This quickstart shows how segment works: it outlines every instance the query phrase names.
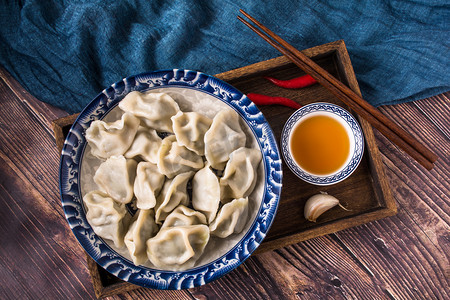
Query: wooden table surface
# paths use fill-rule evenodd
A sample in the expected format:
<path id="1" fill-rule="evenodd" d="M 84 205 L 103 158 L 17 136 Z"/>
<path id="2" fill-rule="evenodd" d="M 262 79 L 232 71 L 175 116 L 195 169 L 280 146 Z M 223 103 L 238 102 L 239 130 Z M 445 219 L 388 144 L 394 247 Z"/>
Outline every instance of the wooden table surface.
<path id="1" fill-rule="evenodd" d="M 411 103 L 380 107 L 381 111 L 403 127 L 440 156 L 433 170 L 427 171 L 380 134 L 375 133 L 391 188 L 399 210 L 395 216 L 250 257 L 238 268 L 222 278 L 204 286 L 184 291 L 161 291 L 141 288 L 112 298 L 119 299 L 265 299 L 269 298 L 280 299 L 450 299 L 449 279 L 450 167 L 450 92 Z M 83 250 L 76 240 L 67 223 L 61 206 L 58 187 L 59 153 L 56 147 L 51 122 L 68 114 L 65 112 L 40 102 L 25 90 L 0 67 L 0 257 L 0 299 L 90 299 L 95 297 Z"/>

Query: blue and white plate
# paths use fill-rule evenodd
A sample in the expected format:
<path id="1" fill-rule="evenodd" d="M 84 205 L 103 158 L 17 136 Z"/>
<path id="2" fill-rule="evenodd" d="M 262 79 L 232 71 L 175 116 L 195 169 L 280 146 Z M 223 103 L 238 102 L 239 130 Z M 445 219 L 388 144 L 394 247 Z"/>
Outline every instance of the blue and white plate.
<path id="1" fill-rule="evenodd" d="M 294 174 L 306 182 L 317 185 L 329 185 L 337 183 L 349 177 L 357 168 L 362 159 L 364 151 L 364 138 L 363 133 L 357 121 L 348 111 L 337 105 L 329 103 L 319 102 L 309 104 L 302 107 L 293 113 L 287 121 L 283 129 L 281 139 L 281 148 L 285 162 Z M 297 123 L 302 120 L 317 114 L 325 114 L 332 117 L 342 124 L 348 133 L 350 140 L 350 154 L 347 160 L 341 169 L 332 174 L 324 175 L 320 175 L 312 174 L 302 169 L 295 161 L 292 156 L 290 148 L 290 139 L 291 133 Z"/>
<path id="2" fill-rule="evenodd" d="M 67 136 L 62 152 L 60 167 L 60 189 L 62 204 L 67 220 L 74 234 L 87 253 L 101 266 L 112 274 L 125 281 L 145 287 L 161 289 L 184 289 L 199 286 L 215 280 L 239 266 L 260 244 L 266 235 L 275 216 L 280 197 L 282 180 L 282 169 L 280 156 L 272 130 L 260 111 L 246 96 L 230 85 L 218 79 L 200 72 L 175 69 L 151 72 L 125 78 L 106 89 L 88 104 L 76 120 Z M 117 105 L 130 91 L 143 91 L 166 92 L 177 101 L 182 111 L 196 111 L 212 117 L 221 109 L 234 109 L 241 117 L 241 124 L 247 134 L 248 146 L 260 149 L 262 156 L 262 162 L 258 170 L 258 180 L 256 188 L 249 197 L 249 221 L 241 234 L 236 234 L 224 239 L 211 240 L 195 268 L 180 272 L 159 270 L 149 265 L 135 266 L 125 250 L 115 248 L 113 243 L 96 235 L 86 219 L 86 212 L 82 199 L 84 194 L 95 188 L 92 178 L 100 161 L 91 155 L 85 137 L 85 132 L 92 122 L 99 119 L 111 121 L 119 118 L 120 110 Z"/>

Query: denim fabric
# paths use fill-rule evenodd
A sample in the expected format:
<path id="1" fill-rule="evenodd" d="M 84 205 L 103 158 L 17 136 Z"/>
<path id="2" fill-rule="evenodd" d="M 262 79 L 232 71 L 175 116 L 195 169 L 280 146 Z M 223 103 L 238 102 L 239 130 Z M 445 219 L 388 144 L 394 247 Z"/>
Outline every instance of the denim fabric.
<path id="1" fill-rule="evenodd" d="M 62 108 L 71 113 L 78 112 L 103 89 L 127 76 L 158 69 L 183 68 L 215 74 L 281 55 L 236 18 L 240 7 L 299 49 L 306 48 L 341 39 L 345 40 L 364 98 L 376 106 L 415 100 L 448 91 L 450 86 L 449 50 L 450 46 L 450 5 L 448 0 L 384 1 L 363 0 L 295 1 L 284 0 L 270 1 L 167 0 L 65 1 L 56 0 L 16 1 L 2 0 L 0 8 L 0 63 L 30 92 L 40 100 Z"/>

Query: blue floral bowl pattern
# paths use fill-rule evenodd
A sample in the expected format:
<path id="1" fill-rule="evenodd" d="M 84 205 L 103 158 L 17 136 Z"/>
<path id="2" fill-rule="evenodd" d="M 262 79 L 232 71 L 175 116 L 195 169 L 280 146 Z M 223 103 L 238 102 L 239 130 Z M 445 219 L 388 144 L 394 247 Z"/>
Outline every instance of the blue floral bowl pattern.
<path id="1" fill-rule="evenodd" d="M 329 103 L 318 102 L 306 105 L 294 112 L 287 121 L 283 129 L 281 139 L 281 148 L 285 162 L 294 174 L 306 182 L 317 185 L 329 185 L 337 183 L 349 177 L 357 168 L 362 159 L 364 152 L 364 136 L 359 124 L 353 116 L 346 110 L 339 106 Z M 350 141 L 354 146 L 350 158 L 341 170 L 333 174 L 322 176 L 311 174 L 303 170 L 297 165 L 292 156 L 289 147 L 289 142 L 290 134 L 296 123 L 301 119 L 313 113 L 319 113 L 322 112 L 332 114 L 343 122 L 351 130 L 350 138 L 354 140 Z"/>
<path id="2" fill-rule="evenodd" d="M 282 181 L 282 163 L 274 136 L 269 125 L 260 111 L 247 97 L 230 85 L 216 78 L 197 71 L 175 69 L 150 72 L 128 77 L 106 89 L 90 102 L 77 119 L 67 136 L 62 152 L 60 167 L 60 190 L 62 204 L 66 218 L 74 234 L 87 253 L 102 267 L 122 280 L 145 287 L 160 289 L 184 289 L 191 288 L 205 284 L 219 278 L 239 266 L 260 244 L 268 232 L 276 213 L 280 197 Z M 85 132 L 93 120 L 102 119 L 131 91 L 146 91 L 156 89 L 160 90 L 168 88 L 192 89 L 211 96 L 235 110 L 242 118 L 250 129 L 262 153 L 262 162 L 264 173 L 262 193 L 262 199 L 253 220 L 241 239 L 225 254 L 210 262 L 189 270 L 179 272 L 159 270 L 142 266 L 136 266 L 130 261 L 115 251 L 101 238 L 96 235 L 86 219 L 80 184 L 81 166 L 86 145 Z"/>

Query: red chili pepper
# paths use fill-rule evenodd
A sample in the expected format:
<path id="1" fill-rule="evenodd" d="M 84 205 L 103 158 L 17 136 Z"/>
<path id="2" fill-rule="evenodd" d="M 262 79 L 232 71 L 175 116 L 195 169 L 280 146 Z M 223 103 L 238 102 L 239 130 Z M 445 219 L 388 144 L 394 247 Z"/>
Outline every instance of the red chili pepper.
<path id="1" fill-rule="evenodd" d="M 299 77 L 288 80 L 281 80 L 271 77 L 266 76 L 264 78 L 270 81 L 274 84 L 280 87 L 291 89 L 301 88 L 309 86 L 314 84 L 318 82 L 308 74 Z"/>
<path id="2" fill-rule="evenodd" d="M 290 107 L 296 109 L 300 109 L 301 105 L 291 99 L 283 97 L 274 97 L 260 94 L 252 93 L 248 93 L 247 96 L 249 99 L 257 105 L 269 105 L 276 104 L 285 106 Z"/>

